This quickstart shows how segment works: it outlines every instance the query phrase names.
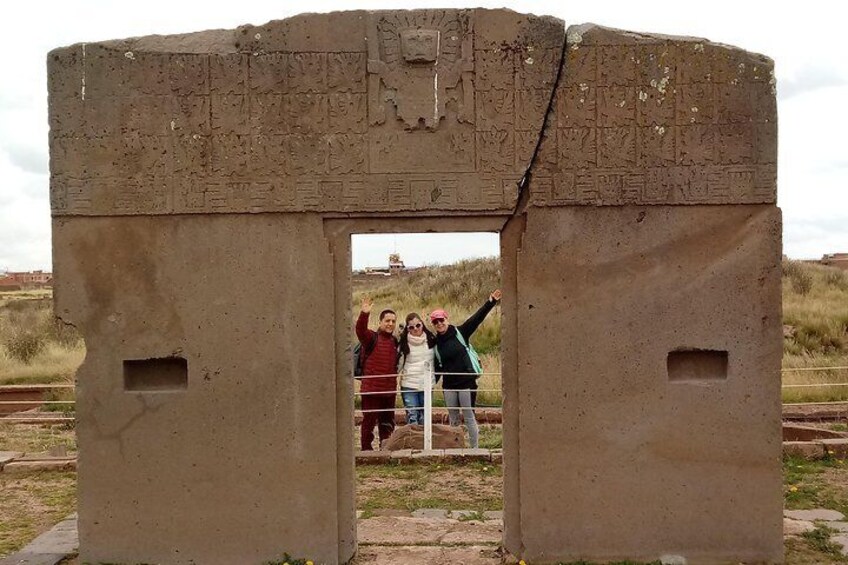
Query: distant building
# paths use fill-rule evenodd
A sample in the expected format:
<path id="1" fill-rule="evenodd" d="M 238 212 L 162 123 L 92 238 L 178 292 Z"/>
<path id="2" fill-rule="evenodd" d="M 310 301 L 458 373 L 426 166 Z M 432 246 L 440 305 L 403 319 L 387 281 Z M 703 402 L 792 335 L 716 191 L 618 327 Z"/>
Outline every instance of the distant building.
<path id="1" fill-rule="evenodd" d="M 7 272 L 0 275 L 0 290 L 25 290 L 38 289 L 52 286 L 52 273 L 37 270 L 29 272 Z"/>
<path id="2" fill-rule="evenodd" d="M 389 255 L 389 272 L 394 275 L 398 274 L 405 269 L 405 265 L 401 259 L 400 254 L 394 253 Z"/>
<path id="3" fill-rule="evenodd" d="M 387 276 L 398 275 L 407 270 L 403 261 L 398 253 L 389 254 L 388 267 L 365 267 L 362 272 L 366 275 Z"/>
<path id="4" fill-rule="evenodd" d="M 831 254 L 825 254 L 821 260 L 821 264 L 836 267 L 842 270 L 848 271 L 848 253 L 835 253 Z"/>

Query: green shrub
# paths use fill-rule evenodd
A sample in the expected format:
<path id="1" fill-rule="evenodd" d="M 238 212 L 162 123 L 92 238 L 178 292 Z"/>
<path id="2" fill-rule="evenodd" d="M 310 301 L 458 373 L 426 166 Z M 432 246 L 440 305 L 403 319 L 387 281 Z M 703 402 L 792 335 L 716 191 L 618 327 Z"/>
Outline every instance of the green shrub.
<path id="1" fill-rule="evenodd" d="M 813 279 L 811 273 L 800 269 L 790 276 L 791 286 L 794 292 L 803 296 L 808 295 L 812 289 Z"/>
<path id="2" fill-rule="evenodd" d="M 8 355 L 12 358 L 27 364 L 31 363 L 34 358 L 46 348 L 46 340 L 44 335 L 40 332 L 29 330 L 19 330 L 9 335 L 5 340 L 4 345 Z"/>

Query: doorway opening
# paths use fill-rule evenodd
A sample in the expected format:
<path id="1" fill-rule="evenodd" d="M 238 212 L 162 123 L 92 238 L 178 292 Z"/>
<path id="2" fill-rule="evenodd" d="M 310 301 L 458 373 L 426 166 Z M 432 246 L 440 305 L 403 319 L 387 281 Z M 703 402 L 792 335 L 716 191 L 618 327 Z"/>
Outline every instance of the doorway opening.
<path id="1" fill-rule="evenodd" d="M 482 218 L 406 219 L 375 226 L 374 219 L 357 224 L 357 220 L 337 220 L 339 226 L 329 230 L 337 272 L 336 310 L 347 323 L 341 333 L 337 328 L 338 377 L 346 379 L 351 408 L 347 424 L 350 434 L 340 439 L 339 454 L 343 459 L 347 451 L 355 462 L 353 477 L 358 540 L 362 551 L 375 549 L 381 544 L 438 547 L 449 541 L 451 530 L 462 529 L 470 542 L 492 549 L 502 543 L 502 515 L 504 495 L 503 458 L 502 318 L 500 301 L 486 307 L 495 291 L 509 292 L 502 276 L 500 218 Z M 380 313 L 392 309 L 396 323 L 391 330 L 398 339 L 422 326 L 435 337 L 441 335 L 436 326 L 448 325 L 468 331 L 467 347 L 475 352 L 480 362 L 478 376 L 472 376 L 468 392 L 472 405 L 465 407 L 452 391 L 461 375 L 447 375 L 434 355 L 433 379 L 409 379 L 403 356 L 393 370 L 385 369 L 354 379 L 354 347 L 361 342 L 354 326 L 365 308 L 368 337 L 381 329 Z M 386 408 L 368 400 L 380 392 L 366 383 L 388 380 Z M 366 418 L 368 414 L 390 414 L 391 430 L 380 431 L 380 418 Z M 418 395 L 418 403 L 403 392 L 426 392 L 415 387 L 426 383 L 433 386 L 431 393 Z M 412 520 L 413 528 L 384 524 L 387 520 Z M 371 423 L 373 432 L 363 439 L 363 424 Z M 447 536 L 435 543 L 436 530 Z M 401 530 L 409 532 L 410 539 L 399 538 Z M 446 378 L 450 394 L 444 395 Z M 421 336 L 412 344 L 421 347 Z"/>

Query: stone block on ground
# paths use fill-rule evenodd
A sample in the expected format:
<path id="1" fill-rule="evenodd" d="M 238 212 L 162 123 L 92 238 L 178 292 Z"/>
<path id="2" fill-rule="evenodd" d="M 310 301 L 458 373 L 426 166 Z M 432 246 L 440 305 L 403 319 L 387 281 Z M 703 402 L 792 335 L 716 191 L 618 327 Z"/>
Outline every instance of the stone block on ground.
<path id="1" fill-rule="evenodd" d="M 848 457 L 848 439 L 821 439 L 819 441 L 823 446 L 828 456 L 833 458 L 842 459 Z"/>
<path id="2" fill-rule="evenodd" d="M 406 425 L 397 427 L 389 438 L 383 443 L 383 450 L 395 451 L 405 449 L 424 450 L 424 425 Z M 432 429 L 432 449 L 461 448 L 465 446 L 464 428 L 438 424 L 433 424 Z"/>
<path id="3" fill-rule="evenodd" d="M 840 521 L 836 521 L 834 522 L 829 522 L 827 525 L 828 527 L 837 531 L 842 532 L 848 533 L 848 522 Z"/>
<path id="4" fill-rule="evenodd" d="M 76 459 L 52 459 L 50 460 L 16 460 L 4 465 L 3 472 L 21 472 L 44 471 L 64 471 L 76 469 Z"/>
<path id="5" fill-rule="evenodd" d="M 848 534 L 839 534 L 830 537 L 831 541 L 837 544 L 841 547 L 841 552 L 843 556 L 848 556 Z"/>
<path id="6" fill-rule="evenodd" d="M 472 546 L 448 547 L 428 546 L 406 547 L 360 546 L 356 557 L 350 565 L 431 565 L 435 563 L 474 565 L 500 565 L 503 561 L 496 548 L 489 546 L 478 547 Z"/>
<path id="7" fill-rule="evenodd" d="M 419 518 L 437 518 L 444 519 L 448 518 L 448 511 L 444 509 L 422 508 L 423 509 L 418 509 L 412 512 L 412 516 Z"/>
<path id="8" fill-rule="evenodd" d="M 784 535 L 790 536 L 791 535 L 797 536 L 815 529 L 816 527 L 811 521 L 803 520 L 797 520 L 789 518 L 783 518 L 783 529 Z"/>
<path id="9" fill-rule="evenodd" d="M 75 513 L 65 518 L 46 532 L 37 537 L 18 552 L 0 560 L 0 565 L 56 565 L 75 552 L 78 546 L 77 518 Z"/>
<path id="10" fill-rule="evenodd" d="M 491 454 L 490 450 L 479 448 L 468 448 L 464 449 L 445 449 L 445 458 L 450 461 L 459 462 L 465 462 L 474 460 L 487 461 L 491 461 Z"/>
<path id="11" fill-rule="evenodd" d="M 815 441 L 785 441 L 783 444 L 783 456 L 789 456 L 798 457 L 809 460 L 815 460 L 825 458 L 825 449 L 822 443 Z"/>
<path id="12" fill-rule="evenodd" d="M 826 509 L 811 509 L 809 510 L 784 510 L 784 516 L 791 519 L 813 521 L 819 520 L 824 521 L 841 521 L 845 519 L 845 516 L 841 513 L 837 511 Z"/>
<path id="13" fill-rule="evenodd" d="M 383 464 L 391 461 L 391 453 L 387 451 L 357 451 L 355 457 L 357 464 Z"/>
<path id="14" fill-rule="evenodd" d="M 450 528 L 455 522 L 442 519 L 407 517 L 378 516 L 359 521 L 357 527 L 357 537 L 360 545 L 410 545 L 437 544 L 442 537 L 449 532 Z"/>
<path id="15" fill-rule="evenodd" d="M 10 451 L 0 451 L 0 470 L 2 470 L 5 465 L 22 456 L 22 453 L 18 452 Z"/>
<path id="16" fill-rule="evenodd" d="M 501 543 L 503 536 L 503 525 L 501 521 L 494 520 L 485 522 L 475 521 L 460 521 L 450 527 L 450 531 L 441 538 L 440 543 L 445 545 L 452 544 L 488 544 L 497 545 Z"/>

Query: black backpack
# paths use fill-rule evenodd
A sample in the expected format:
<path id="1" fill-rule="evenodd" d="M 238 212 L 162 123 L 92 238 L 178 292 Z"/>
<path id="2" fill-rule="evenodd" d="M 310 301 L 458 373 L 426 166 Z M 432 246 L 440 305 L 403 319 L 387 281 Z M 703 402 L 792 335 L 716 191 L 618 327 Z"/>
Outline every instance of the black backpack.
<path id="1" fill-rule="evenodd" d="M 378 334 L 374 333 L 374 339 L 364 349 L 361 343 L 357 342 L 353 349 L 353 360 L 354 370 L 353 372 L 354 378 L 359 378 L 363 376 L 364 367 L 365 361 L 375 347 L 378 339 Z"/>

